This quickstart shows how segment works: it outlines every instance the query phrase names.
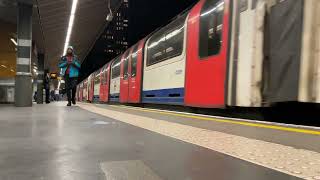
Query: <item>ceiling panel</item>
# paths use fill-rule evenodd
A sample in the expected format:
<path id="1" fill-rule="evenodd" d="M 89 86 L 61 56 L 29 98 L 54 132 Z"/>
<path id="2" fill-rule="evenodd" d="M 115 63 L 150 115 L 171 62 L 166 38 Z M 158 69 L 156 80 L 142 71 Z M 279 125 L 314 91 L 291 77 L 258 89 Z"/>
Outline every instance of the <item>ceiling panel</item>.
<path id="1" fill-rule="evenodd" d="M 72 3 L 72 0 L 17 0 L 21 2 L 28 3 L 33 1 L 34 5 L 33 14 L 33 39 L 36 43 L 38 52 L 44 52 L 46 56 L 45 57 L 46 65 L 53 73 L 58 71 L 57 65 L 63 51 L 67 30 Z M 88 53 L 98 37 L 107 24 L 105 19 L 108 13 L 108 0 L 78 0 L 78 3 L 70 44 L 73 45 L 80 60 L 83 60 Z M 17 20 L 17 1 L 11 0 L 0 0 L 0 20 L 16 24 Z M 111 0 L 111 6 L 114 12 L 119 7 L 121 0 Z"/>
<path id="2" fill-rule="evenodd" d="M 57 65 L 63 51 L 69 18 L 72 4 L 72 0 L 36 0 L 40 15 L 40 19 L 44 36 L 46 59 L 51 71 L 58 71 Z M 73 45 L 80 60 L 83 60 L 89 51 L 95 41 L 96 37 L 101 33 L 101 30 L 107 23 L 105 19 L 108 13 L 108 7 L 107 0 L 79 0 L 71 38 L 70 41 L 70 45 Z M 121 1 L 119 0 L 112 0 L 112 9 L 116 9 L 119 5 Z"/>

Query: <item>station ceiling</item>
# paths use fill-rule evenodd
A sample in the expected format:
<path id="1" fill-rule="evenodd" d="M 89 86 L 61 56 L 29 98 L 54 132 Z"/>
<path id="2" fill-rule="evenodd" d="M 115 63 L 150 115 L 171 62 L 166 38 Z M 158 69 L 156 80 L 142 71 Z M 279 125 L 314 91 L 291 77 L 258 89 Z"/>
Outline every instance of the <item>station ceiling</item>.
<path id="1" fill-rule="evenodd" d="M 57 64 L 63 52 L 64 45 L 68 27 L 72 3 L 72 0 L 18 0 L 28 3 L 33 3 L 34 7 L 33 10 L 33 39 L 36 43 L 38 51 L 45 53 L 46 66 L 49 67 L 51 72 L 58 72 Z M 109 13 L 108 6 L 108 0 L 78 0 L 78 4 L 71 36 L 70 43 L 75 49 L 77 55 L 79 56 L 80 60 L 83 60 L 92 48 L 96 40 L 100 35 L 108 24 L 107 25 L 106 17 Z M 17 23 L 17 1 L 9 0 L 0 0 L 0 19 L 12 23 Z M 111 0 L 111 8 L 114 12 L 119 7 L 121 0 Z"/>

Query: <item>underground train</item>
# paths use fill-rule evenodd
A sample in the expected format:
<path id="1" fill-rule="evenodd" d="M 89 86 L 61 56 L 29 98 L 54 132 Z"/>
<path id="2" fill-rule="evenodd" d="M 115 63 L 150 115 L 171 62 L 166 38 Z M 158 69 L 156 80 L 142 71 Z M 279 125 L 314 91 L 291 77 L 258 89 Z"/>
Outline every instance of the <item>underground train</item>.
<path id="1" fill-rule="evenodd" d="M 297 102 L 320 103 L 320 17 L 320 0 L 201 0 L 188 11 L 179 15 L 167 25 L 157 30 L 139 42 L 92 74 L 78 85 L 77 96 L 79 101 L 106 103 L 113 102 L 135 104 L 143 103 L 177 105 L 206 108 L 245 107 L 268 107 L 275 103 L 288 102 Z"/>

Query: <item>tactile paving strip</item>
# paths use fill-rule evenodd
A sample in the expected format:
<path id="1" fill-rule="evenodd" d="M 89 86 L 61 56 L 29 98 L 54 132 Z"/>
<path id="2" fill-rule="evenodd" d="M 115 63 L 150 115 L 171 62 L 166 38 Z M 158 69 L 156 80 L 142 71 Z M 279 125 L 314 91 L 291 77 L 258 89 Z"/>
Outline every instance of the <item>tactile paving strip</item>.
<path id="1" fill-rule="evenodd" d="M 282 172 L 298 177 L 311 180 L 320 180 L 320 153 L 302 149 L 298 149 L 284 145 L 267 142 L 219 132 L 199 128 L 150 118 L 136 115 L 128 114 L 116 111 L 113 111 L 89 105 L 80 104 L 80 107 L 92 112 L 100 114 L 129 124 L 155 132 L 167 136 L 200 146 L 238 158 L 247 161 Z"/>

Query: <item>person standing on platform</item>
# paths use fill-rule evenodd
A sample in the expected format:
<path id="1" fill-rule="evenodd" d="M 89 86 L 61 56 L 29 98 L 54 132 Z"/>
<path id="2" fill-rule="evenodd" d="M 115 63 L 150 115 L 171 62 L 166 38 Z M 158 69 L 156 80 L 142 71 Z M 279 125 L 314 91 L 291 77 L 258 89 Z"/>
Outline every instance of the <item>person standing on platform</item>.
<path id="1" fill-rule="evenodd" d="M 65 79 L 68 102 L 67 106 L 71 106 L 71 103 L 75 105 L 76 104 L 75 97 L 76 93 L 77 81 L 79 75 L 79 71 L 81 66 L 79 61 L 77 57 L 74 52 L 74 50 L 72 46 L 69 46 L 67 50 L 67 54 L 61 58 L 60 62 L 59 63 L 59 68 L 61 68 L 61 74 L 64 78 Z"/>
<path id="2" fill-rule="evenodd" d="M 45 77 L 44 86 L 45 90 L 45 94 L 46 100 L 45 98 L 46 104 L 49 104 L 50 102 L 50 76 L 48 70 L 46 70 Z"/>

